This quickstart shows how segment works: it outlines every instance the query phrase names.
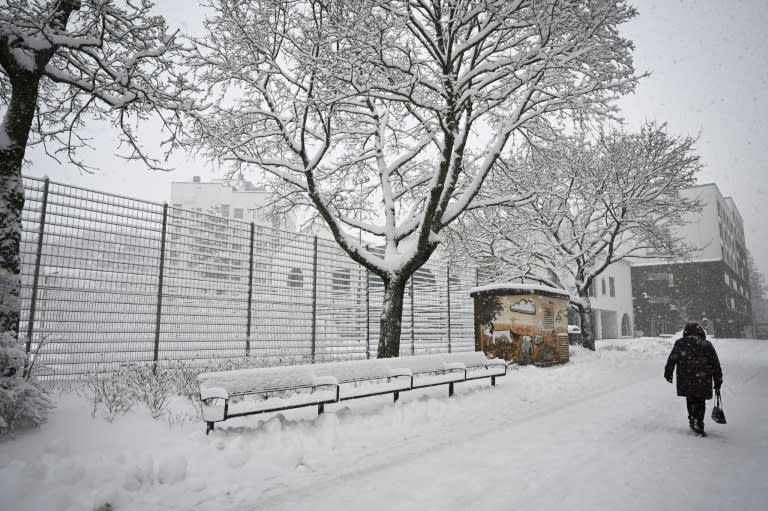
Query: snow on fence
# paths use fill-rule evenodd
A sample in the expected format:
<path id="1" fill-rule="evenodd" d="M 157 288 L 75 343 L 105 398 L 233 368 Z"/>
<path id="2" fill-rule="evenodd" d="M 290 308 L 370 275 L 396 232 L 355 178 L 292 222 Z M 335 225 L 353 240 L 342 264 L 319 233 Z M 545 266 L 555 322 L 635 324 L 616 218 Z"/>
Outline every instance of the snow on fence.
<path id="1" fill-rule="evenodd" d="M 117 195 L 26 177 L 22 243 L 22 309 L 20 333 L 35 360 L 33 371 L 41 377 L 68 377 L 113 370 L 127 363 L 194 361 L 227 358 L 258 357 L 290 363 L 375 358 L 383 290 L 381 280 L 350 259 L 332 241 Z M 401 354 L 474 350 L 473 307 L 468 290 L 478 284 L 476 269 L 451 267 L 444 262 L 429 262 L 414 275 L 405 298 Z"/>

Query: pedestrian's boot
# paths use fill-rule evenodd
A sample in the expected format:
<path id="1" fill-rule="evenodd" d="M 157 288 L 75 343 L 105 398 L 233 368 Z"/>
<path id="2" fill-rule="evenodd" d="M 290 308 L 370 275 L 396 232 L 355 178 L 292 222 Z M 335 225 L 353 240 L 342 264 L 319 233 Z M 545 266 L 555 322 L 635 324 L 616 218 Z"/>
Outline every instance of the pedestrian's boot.
<path id="1" fill-rule="evenodd" d="M 703 421 L 697 420 L 695 423 L 694 432 L 695 432 L 697 436 L 706 437 L 707 435 L 705 431 L 704 430 L 704 425 Z"/>
<path id="2" fill-rule="evenodd" d="M 690 416 L 688 417 L 689 421 L 689 428 L 694 432 L 696 432 L 696 422 L 694 418 L 695 417 Z"/>

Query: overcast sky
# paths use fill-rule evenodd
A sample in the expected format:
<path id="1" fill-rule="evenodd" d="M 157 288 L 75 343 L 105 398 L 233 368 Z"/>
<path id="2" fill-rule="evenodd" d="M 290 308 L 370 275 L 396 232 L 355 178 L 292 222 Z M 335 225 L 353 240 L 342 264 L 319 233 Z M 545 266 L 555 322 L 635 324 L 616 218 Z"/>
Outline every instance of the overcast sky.
<path id="1" fill-rule="evenodd" d="M 768 18 L 768 0 L 633 0 L 641 14 L 621 30 L 636 45 L 635 62 L 637 71 L 649 71 L 653 74 L 641 82 L 636 93 L 623 99 L 621 103 L 628 126 L 635 130 L 645 119 L 668 123 L 670 132 L 682 135 L 701 135 L 697 148 L 705 167 L 699 177 L 701 183 L 715 182 L 723 195 L 733 197 L 744 219 L 747 244 L 763 274 L 768 275 L 768 228 L 764 224 L 768 214 L 766 202 L 768 191 L 768 93 L 768 33 L 764 26 Z M 201 175 L 205 181 L 214 177 L 204 164 L 180 155 L 172 161 L 175 169 L 172 173 L 151 172 L 113 157 L 116 148 L 107 134 L 94 135 L 98 150 L 82 155 L 101 170 L 91 176 L 58 164 L 36 151 L 30 151 L 31 166 L 24 173 L 37 176 L 48 175 L 52 180 L 159 202 L 170 200 L 170 181 L 189 181 L 193 175 Z M 188 0 L 160 0 L 157 8 L 168 18 L 169 23 L 194 32 L 200 28 L 199 16 Z"/>

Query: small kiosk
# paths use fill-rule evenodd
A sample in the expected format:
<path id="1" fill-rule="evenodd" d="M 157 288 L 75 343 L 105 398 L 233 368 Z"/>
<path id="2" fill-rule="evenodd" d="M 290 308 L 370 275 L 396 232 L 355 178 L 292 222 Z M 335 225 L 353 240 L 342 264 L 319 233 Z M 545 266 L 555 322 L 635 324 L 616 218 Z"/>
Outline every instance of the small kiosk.
<path id="1" fill-rule="evenodd" d="M 569 361 L 569 343 L 567 310 L 570 299 L 568 292 L 564 290 L 540 285 L 512 283 L 500 283 L 470 289 L 470 295 L 474 300 L 475 338 L 475 350 L 523 365 L 530 364 L 545 366 L 565 363 Z"/>

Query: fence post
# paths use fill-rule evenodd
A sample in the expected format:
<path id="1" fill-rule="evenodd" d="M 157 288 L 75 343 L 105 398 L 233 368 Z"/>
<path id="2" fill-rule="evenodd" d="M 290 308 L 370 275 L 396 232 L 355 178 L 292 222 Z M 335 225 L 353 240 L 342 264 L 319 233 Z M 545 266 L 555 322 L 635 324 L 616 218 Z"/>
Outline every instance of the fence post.
<path id="1" fill-rule="evenodd" d="M 366 324 L 365 328 L 366 336 L 366 359 L 370 359 L 370 272 L 366 267 L 365 274 L 366 281 L 365 284 L 365 318 Z"/>
<path id="2" fill-rule="evenodd" d="M 250 237 L 249 260 L 248 294 L 247 297 L 247 314 L 246 337 L 246 356 L 250 356 L 251 342 L 251 332 L 252 310 L 253 277 L 253 262 L 254 246 L 255 226 L 254 222 L 250 222 Z"/>
<path id="3" fill-rule="evenodd" d="M 35 260 L 29 315 L 27 329 L 26 352 L 28 355 L 31 350 L 32 338 L 33 334 L 39 278 L 43 243 L 43 239 L 46 219 L 49 188 L 49 178 L 45 177 L 43 185 L 43 191 L 41 207 L 41 213 L 38 231 L 38 236 Z M 28 361 L 25 361 L 24 375 L 26 375 Z"/>
<path id="4" fill-rule="evenodd" d="M 318 255 L 318 237 L 314 235 L 313 242 L 313 266 L 312 289 L 312 308 L 311 331 L 311 362 L 315 364 L 316 352 L 316 333 L 317 311 L 317 277 Z"/>
<path id="5" fill-rule="evenodd" d="M 415 354 L 415 324 L 414 301 L 414 279 L 413 274 L 410 279 L 410 311 L 411 333 L 411 355 L 414 356 Z"/>
<path id="6" fill-rule="evenodd" d="M 168 208 L 168 203 L 163 203 L 163 214 L 161 236 L 159 270 L 158 283 L 157 304 L 154 347 L 153 368 L 153 373 L 156 373 L 159 356 L 159 346 L 162 306 L 163 284 L 165 257 L 165 249 L 167 228 Z"/>
<path id="7" fill-rule="evenodd" d="M 450 266 L 449 262 L 446 267 L 447 269 L 447 279 L 446 277 L 447 285 L 447 322 L 448 326 L 447 331 L 448 353 L 452 353 L 451 327 L 451 298 L 450 287 L 451 283 Z"/>

